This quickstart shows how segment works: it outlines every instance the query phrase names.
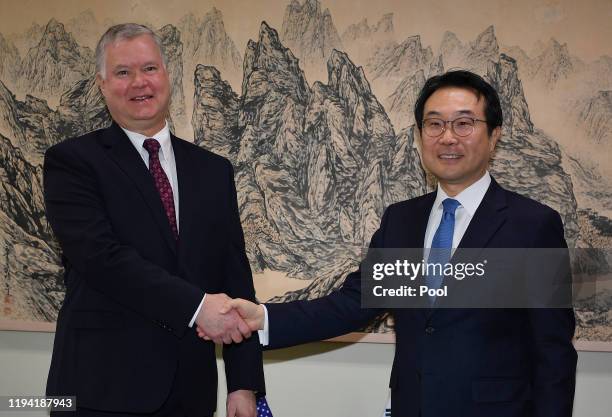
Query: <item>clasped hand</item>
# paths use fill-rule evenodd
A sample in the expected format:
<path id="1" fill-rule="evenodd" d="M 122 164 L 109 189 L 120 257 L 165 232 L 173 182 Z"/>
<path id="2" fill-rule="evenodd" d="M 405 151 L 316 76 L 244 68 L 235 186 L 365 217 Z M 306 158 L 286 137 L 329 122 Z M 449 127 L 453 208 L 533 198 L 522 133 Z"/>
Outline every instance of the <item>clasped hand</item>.
<path id="1" fill-rule="evenodd" d="M 243 299 L 232 299 L 224 294 L 207 294 L 201 310 L 196 319 L 197 329 L 198 336 L 205 340 L 211 340 L 216 343 L 221 344 L 239 343 L 250 337 L 252 332 L 263 329 L 264 325 L 265 315 L 262 306 Z"/>

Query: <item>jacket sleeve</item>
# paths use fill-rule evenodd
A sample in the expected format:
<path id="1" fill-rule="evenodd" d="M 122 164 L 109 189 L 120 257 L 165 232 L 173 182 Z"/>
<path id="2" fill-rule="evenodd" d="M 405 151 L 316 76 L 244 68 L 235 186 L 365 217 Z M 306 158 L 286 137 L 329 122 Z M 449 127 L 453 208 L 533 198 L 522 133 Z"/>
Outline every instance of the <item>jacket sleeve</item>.
<path id="1" fill-rule="evenodd" d="M 135 248 L 122 244 L 115 235 L 112 224 L 107 213 L 96 175 L 74 144 L 64 142 L 48 149 L 45 155 L 43 174 L 44 178 L 44 195 L 47 218 L 61 246 L 64 255 L 70 266 L 78 272 L 78 276 L 87 281 L 88 286 L 126 308 L 136 312 L 179 337 L 186 331 L 188 324 L 204 294 L 202 290 L 184 280 L 172 275 L 156 264 L 143 258 Z"/>
<path id="2" fill-rule="evenodd" d="M 573 308 L 534 308 L 529 311 L 529 324 L 532 337 L 532 399 L 534 407 L 533 417 L 571 417 L 572 413 L 575 384 L 577 354 L 572 343 L 575 327 L 575 320 Z M 559 214 L 550 210 L 540 224 L 540 230 L 535 235 L 534 248 L 568 248 L 564 236 L 563 227 Z M 561 268 L 562 273 L 570 274 L 569 258 L 566 258 L 568 263 Z M 571 292 L 571 286 L 562 281 L 562 290 Z"/>

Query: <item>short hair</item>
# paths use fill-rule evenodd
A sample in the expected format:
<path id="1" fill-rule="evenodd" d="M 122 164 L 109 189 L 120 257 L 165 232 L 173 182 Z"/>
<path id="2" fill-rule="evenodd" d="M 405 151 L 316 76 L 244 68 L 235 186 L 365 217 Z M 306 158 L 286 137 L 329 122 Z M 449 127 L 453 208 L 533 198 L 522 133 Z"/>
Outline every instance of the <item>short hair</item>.
<path id="1" fill-rule="evenodd" d="M 453 70 L 442 74 L 431 77 L 427 80 L 422 88 L 416 101 L 414 111 L 415 121 L 419 130 L 422 131 L 423 116 L 425 104 L 429 97 L 437 90 L 448 87 L 455 87 L 468 89 L 475 93 L 479 100 L 482 98 L 485 100 L 485 115 L 488 133 L 490 136 L 495 128 L 502 126 L 503 120 L 503 114 L 498 94 L 492 86 L 480 76 L 472 72 L 464 70 Z"/>
<path id="2" fill-rule="evenodd" d="M 111 26 L 102 36 L 98 42 L 96 47 L 95 54 L 96 72 L 101 74 L 102 78 L 105 78 L 105 50 L 108 45 L 121 40 L 132 39 L 144 35 L 150 35 L 158 47 L 161 55 L 164 67 L 167 67 L 167 60 L 162 41 L 159 35 L 155 33 L 152 29 L 144 25 L 133 23 L 123 23 L 117 25 Z"/>

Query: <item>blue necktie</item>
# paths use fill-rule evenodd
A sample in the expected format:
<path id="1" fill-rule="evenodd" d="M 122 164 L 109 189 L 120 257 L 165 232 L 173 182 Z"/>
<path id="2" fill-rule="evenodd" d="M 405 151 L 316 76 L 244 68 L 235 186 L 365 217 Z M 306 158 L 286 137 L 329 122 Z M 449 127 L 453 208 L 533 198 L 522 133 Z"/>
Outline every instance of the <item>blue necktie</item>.
<path id="1" fill-rule="evenodd" d="M 428 260 L 428 264 L 441 264 L 443 270 L 445 264 L 449 262 L 451 258 L 451 254 L 453 239 L 455 220 L 455 211 L 460 204 L 456 199 L 447 198 L 442 202 L 443 208 L 443 214 L 439 225 L 432 240 L 431 249 Z M 426 281 L 429 288 L 440 288 L 443 279 L 443 275 L 438 273 L 440 268 L 436 266 L 435 273 L 428 276 Z M 435 297 L 430 297 L 431 304 L 435 301 Z"/>

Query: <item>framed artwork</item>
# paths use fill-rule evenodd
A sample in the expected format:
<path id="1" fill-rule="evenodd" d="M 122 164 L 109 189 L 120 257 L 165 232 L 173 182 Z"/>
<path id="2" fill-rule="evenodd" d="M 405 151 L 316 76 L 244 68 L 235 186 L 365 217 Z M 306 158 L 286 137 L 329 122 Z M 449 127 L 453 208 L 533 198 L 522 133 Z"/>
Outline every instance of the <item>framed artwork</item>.
<path id="1" fill-rule="evenodd" d="M 45 218 L 42 185 L 42 162 L 46 148 L 63 140 L 109 124 L 109 116 L 95 84 L 94 44 L 109 25 L 127 21 L 143 22 L 158 31 L 164 43 L 173 90 L 169 120 L 174 134 L 228 158 L 234 165 L 240 212 L 257 293 L 261 301 L 283 301 L 320 297 L 339 287 L 347 273 L 356 267 L 387 205 L 428 192 L 436 187 L 421 166 L 412 110 L 418 93 L 427 78 L 453 68 L 466 68 L 482 75 L 499 91 L 505 116 L 502 136 L 489 171 L 503 186 L 551 206 L 561 214 L 570 247 L 604 249 L 612 246 L 612 29 L 606 17 L 612 13 L 609 0 L 591 0 L 578 4 L 569 0 L 425 2 L 412 1 L 289 0 L 161 1 L 68 1 L 23 0 L 18 8 L 3 5 L 0 21 L 0 320 L 1 328 L 51 331 L 64 295 L 60 249 Z M 576 299 L 577 348 L 588 350 L 612 350 L 612 279 L 601 279 L 594 295 Z M 383 316 L 362 333 L 350 335 L 341 340 L 393 342 L 391 319 Z M 609 272 L 610 256 L 600 258 L 601 270 Z"/>

